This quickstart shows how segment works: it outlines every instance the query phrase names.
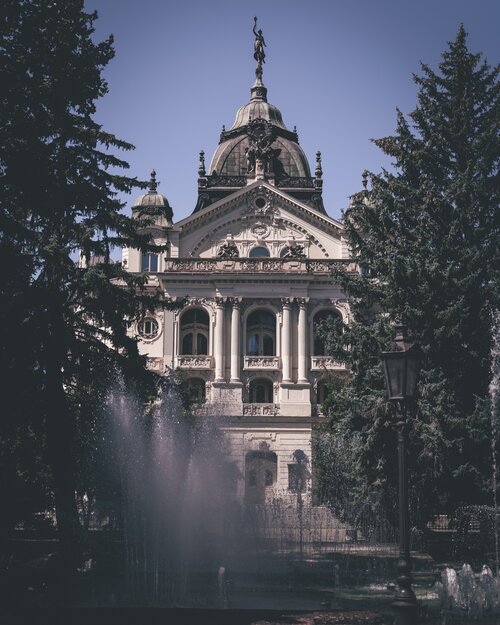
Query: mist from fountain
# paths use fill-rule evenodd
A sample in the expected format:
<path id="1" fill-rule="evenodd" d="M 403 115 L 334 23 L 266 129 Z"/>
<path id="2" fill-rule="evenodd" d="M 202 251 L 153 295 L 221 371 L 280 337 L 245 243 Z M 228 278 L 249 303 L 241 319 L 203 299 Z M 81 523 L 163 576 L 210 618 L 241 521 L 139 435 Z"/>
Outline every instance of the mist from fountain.
<path id="1" fill-rule="evenodd" d="M 209 599 L 202 594 L 216 579 L 206 580 L 208 572 L 216 572 L 236 549 L 234 530 L 238 524 L 239 511 L 234 502 L 234 466 L 229 462 L 226 445 L 216 419 L 202 420 L 196 424 L 189 419 L 172 385 L 152 408 L 146 420 L 134 396 L 119 385 L 109 394 L 108 405 L 112 423 L 114 444 L 122 488 L 124 533 L 126 549 L 126 601 L 133 605 L 205 606 Z"/>
<path id="2" fill-rule="evenodd" d="M 175 383 L 166 379 L 159 399 L 144 415 L 144 405 L 119 381 L 108 395 L 106 409 L 110 425 L 105 444 L 109 468 L 119 478 L 121 505 L 118 539 L 123 527 L 124 565 L 116 568 L 113 580 L 96 600 L 101 605 L 144 607 L 316 609 L 324 605 L 334 606 L 336 591 L 372 581 L 385 582 L 394 576 L 396 547 L 392 528 L 368 504 L 352 523 L 333 514 L 328 506 L 313 506 L 306 485 L 312 473 L 303 450 L 295 450 L 291 458 L 296 467 L 287 490 L 270 489 L 262 503 L 243 501 L 244 480 L 224 433 L 229 424 L 213 409 L 195 417 L 183 408 Z M 348 499 L 338 503 L 343 508 L 348 507 Z"/>

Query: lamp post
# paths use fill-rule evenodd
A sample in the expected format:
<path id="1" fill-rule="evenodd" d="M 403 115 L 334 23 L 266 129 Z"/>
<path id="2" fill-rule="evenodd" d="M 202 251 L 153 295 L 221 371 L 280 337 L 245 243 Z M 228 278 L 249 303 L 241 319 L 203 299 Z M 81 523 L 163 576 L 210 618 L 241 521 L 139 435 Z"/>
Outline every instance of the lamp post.
<path id="1" fill-rule="evenodd" d="M 411 587 L 411 569 L 409 531 L 407 453 L 407 441 L 408 437 L 407 422 L 407 401 L 414 397 L 419 367 L 420 351 L 414 344 L 408 342 L 406 334 L 406 327 L 402 324 L 397 324 L 395 338 L 381 354 L 389 401 L 396 403 L 398 416 L 397 425 L 398 436 L 399 510 L 400 550 L 399 556 L 397 585 L 393 606 L 395 613 L 395 625 L 414 625 L 416 621 L 416 612 L 417 604 L 415 595 Z"/>

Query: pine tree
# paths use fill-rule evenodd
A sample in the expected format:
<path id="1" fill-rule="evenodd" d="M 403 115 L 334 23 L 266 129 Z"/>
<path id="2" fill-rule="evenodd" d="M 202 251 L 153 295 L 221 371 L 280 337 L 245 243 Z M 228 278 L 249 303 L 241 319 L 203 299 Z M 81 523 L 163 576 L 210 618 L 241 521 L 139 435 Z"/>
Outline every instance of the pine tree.
<path id="1" fill-rule="evenodd" d="M 93 119 L 96 100 L 108 92 L 101 72 L 114 55 L 112 36 L 102 43 L 93 42 L 93 24 L 98 14 L 84 12 L 83 0 L 5 0 L 0 7 L 0 81 L 3 86 L 0 102 L 1 251 L 2 272 L 12 272 L 13 278 L 4 283 L 2 313 L 3 355 L 2 368 L 11 420 L 19 416 L 16 401 L 22 406 L 23 416 L 43 430 L 56 504 L 58 529 L 64 547 L 69 554 L 79 532 L 75 503 L 75 422 L 74 397 L 105 380 L 115 364 L 134 376 L 147 376 L 134 339 L 128 335 L 126 320 L 138 319 L 145 310 L 163 305 L 161 294 L 147 289 L 146 278 L 132 275 L 110 259 L 113 246 L 130 246 L 146 251 L 161 251 L 137 232 L 137 222 L 124 215 L 116 195 L 144 185 L 120 172 L 129 165 L 115 154 L 116 149 L 129 150 L 134 147 L 102 129 Z M 79 251 L 85 262 L 75 263 Z"/>
<path id="2" fill-rule="evenodd" d="M 393 161 L 393 169 L 370 175 L 371 188 L 356 195 L 345 215 L 345 229 L 354 255 L 359 259 L 363 274 L 354 277 L 340 272 L 338 278 L 351 299 L 354 319 L 340 339 L 330 332 L 330 348 L 334 356 L 352 364 L 352 376 L 342 392 L 330 396 L 332 418 L 349 429 L 362 430 L 364 441 L 362 465 L 371 485 L 394 481 L 394 435 L 390 428 L 379 354 L 392 337 L 391 322 L 402 315 L 424 352 L 418 417 L 413 425 L 413 482 L 416 499 L 432 501 L 434 505 L 485 498 L 489 478 L 487 417 L 484 405 L 488 392 L 491 337 L 491 311 L 499 308 L 499 224 L 498 208 L 500 192 L 499 158 L 500 100 L 499 66 L 492 69 L 479 55 L 468 52 L 463 25 L 443 55 L 438 73 L 422 63 L 422 73 L 413 77 L 418 87 L 418 104 L 408 120 L 398 109 L 396 135 L 374 141 Z"/>

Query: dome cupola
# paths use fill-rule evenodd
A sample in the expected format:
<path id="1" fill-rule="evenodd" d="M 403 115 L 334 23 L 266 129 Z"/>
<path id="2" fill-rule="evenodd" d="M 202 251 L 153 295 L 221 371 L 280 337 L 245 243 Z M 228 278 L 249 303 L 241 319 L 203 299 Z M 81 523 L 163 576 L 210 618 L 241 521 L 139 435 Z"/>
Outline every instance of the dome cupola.
<path id="1" fill-rule="evenodd" d="M 266 44 L 261 30 L 256 31 L 256 17 L 253 32 L 255 36 L 254 57 L 257 62 L 255 73 L 255 81 L 251 89 L 250 102 L 239 109 L 233 126 L 227 132 L 223 126 L 218 146 L 211 160 L 207 175 L 203 163 L 202 174 L 198 179 L 199 191 L 196 211 L 259 179 L 264 179 L 324 213 L 321 195 L 321 185 L 317 186 L 311 172 L 307 158 L 299 144 L 297 132 L 289 130 L 284 123 L 280 110 L 267 101 L 267 89 L 262 81 L 263 70 L 262 65 L 265 61 L 264 48 Z"/>
<path id="2" fill-rule="evenodd" d="M 164 217 L 168 223 L 168 225 L 172 225 L 173 211 L 166 197 L 157 192 L 157 188 L 158 184 L 156 180 L 156 173 L 154 169 L 151 172 L 151 176 L 149 184 L 149 189 L 147 193 L 139 196 L 136 201 L 133 207 L 133 212 L 139 216 L 143 215 L 160 216 Z"/>

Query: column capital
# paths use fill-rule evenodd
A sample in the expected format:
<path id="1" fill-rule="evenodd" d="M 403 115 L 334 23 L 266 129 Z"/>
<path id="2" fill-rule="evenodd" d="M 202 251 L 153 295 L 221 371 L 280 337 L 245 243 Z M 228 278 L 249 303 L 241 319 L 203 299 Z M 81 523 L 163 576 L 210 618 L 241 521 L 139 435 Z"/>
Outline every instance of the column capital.
<path id="1" fill-rule="evenodd" d="M 309 302 L 309 297 L 304 297 L 302 298 L 296 298 L 296 300 L 298 304 L 301 309 L 305 309 L 307 306 Z"/>
<path id="2" fill-rule="evenodd" d="M 292 301 L 292 299 L 290 298 L 281 298 L 281 303 L 283 308 L 287 308 L 291 307 Z"/>
<path id="3" fill-rule="evenodd" d="M 224 308 L 225 303 L 227 298 L 221 297 L 215 297 L 215 303 L 217 308 Z"/>
<path id="4" fill-rule="evenodd" d="M 241 305 L 242 301 L 242 297 L 229 297 L 228 296 L 227 301 L 231 304 L 232 308 L 239 308 Z"/>

